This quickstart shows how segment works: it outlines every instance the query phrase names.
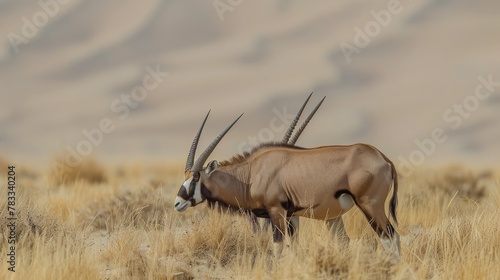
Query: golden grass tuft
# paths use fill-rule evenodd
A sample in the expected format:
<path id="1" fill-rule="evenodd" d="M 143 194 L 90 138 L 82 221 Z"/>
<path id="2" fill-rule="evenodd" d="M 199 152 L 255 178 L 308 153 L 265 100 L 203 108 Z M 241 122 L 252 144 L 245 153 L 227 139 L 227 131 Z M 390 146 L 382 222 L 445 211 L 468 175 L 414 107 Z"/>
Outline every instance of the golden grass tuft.
<path id="1" fill-rule="evenodd" d="M 434 177 L 430 177 L 428 184 L 434 191 L 442 191 L 448 194 L 456 194 L 461 197 L 469 198 L 475 200 L 483 198 L 486 195 L 487 181 L 493 179 L 493 173 L 488 171 L 479 172 L 475 172 L 460 165 L 455 164 L 446 167 L 440 173 L 432 172 Z"/>
<path id="2" fill-rule="evenodd" d="M 106 179 L 104 167 L 94 158 L 86 158 L 74 164 L 69 164 L 68 159 L 69 155 L 63 155 L 55 158 L 50 167 L 49 178 L 49 183 L 55 186 L 66 185 L 68 186 L 73 184 L 78 181 L 83 181 L 92 184 L 106 183 Z"/>
<path id="3" fill-rule="evenodd" d="M 132 226 L 135 227 L 154 227 L 161 223 L 167 209 L 172 209 L 172 204 L 162 190 L 149 185 L 141 188 L 133 189 L 125 189 L 118 192 L 115 196 L 104 198 L 94 199 L 78 210 L 76 213 L 78 219 L 85 224 L 91 226 L 95 229 L 104 229 L 110 231 L 122 227 Z"/>
<path id="4" fill-rule="evenodd" d="M 475 171 L 459 166 L 419 169 L 409 178 L 401 178 L 398 213 L 400 223 L 397 229 L 401 234 L 402 260 L 396 263 L 386 253 L 363 215 L 355 209 L 347 213 L 344 220 L 351 242 L 346 243 L 331 236 L 323 222 L 302 218 L 299 236 L 286 247 L 281 259 L 273 259 L 271 231 L 254 233 L 245 217 L 200 205 L 181 214 L 172 210 L 172 203 L 183 176 L 181 167 L 135 165 L 111 169 L 99 168 L 105 181 L 97 182 L 85 179 L 64 180 L 55 186 L 42 179 L 50 175 L 33 177 L 37 184 L 27 187 L 22 180 L 18 187 L 17 224 L 17 273 L 9 273 L 4 264 L 0 274 L 0 279 L 425 279 L 500 279 L 500 238 L 498 234 L 500 209 L 500 181 L 495 172 Z M 0 237 L 0 244 L 6 244 L 7 233 L 5 226 Z M 5 256 L 8 248 L 0 245 L 0 256 Z M 6 192 L 0 192 L 0 201 L 6 201 Z M 7 217 L 4 206 L 0 211 L 0 217 Z"/>

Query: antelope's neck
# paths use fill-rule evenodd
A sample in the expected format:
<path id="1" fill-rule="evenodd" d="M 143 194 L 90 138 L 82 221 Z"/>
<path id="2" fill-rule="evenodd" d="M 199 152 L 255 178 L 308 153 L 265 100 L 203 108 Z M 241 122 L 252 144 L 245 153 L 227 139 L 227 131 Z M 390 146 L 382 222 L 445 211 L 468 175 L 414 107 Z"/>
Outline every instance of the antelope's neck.
<path id="1" fill-rule="evenodd" d="M 249 184 L 249 172 L 245 166 L 238 165 L 240 166 L 222 166 L 213 174 L 215 181 L 214 187 L 218 189 L 212 189 L 213 195 L 213 199 L 236 208 L 240 208 L 247 209 L 251 208 Z"/>
<path id="2" fill-rule="evenodd" d="M 247 164 L 237 164 L 233 165 L 219 166 L 219 171 L 229 174 L 242 183 L 248 185 L 250 180 L 250 172 L 249 168 Z"/>

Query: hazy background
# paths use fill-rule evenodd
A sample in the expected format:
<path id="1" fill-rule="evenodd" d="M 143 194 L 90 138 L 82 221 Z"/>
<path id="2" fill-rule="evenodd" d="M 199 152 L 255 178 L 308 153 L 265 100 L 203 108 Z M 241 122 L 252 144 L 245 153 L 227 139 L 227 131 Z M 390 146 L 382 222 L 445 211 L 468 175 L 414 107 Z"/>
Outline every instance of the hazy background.
<path id="1" fill-rule="evenodd" d="M 309 92 L 315 91 L 312 104 L 327 96 L 326 101 L 297 144 L 304 146 L 363 142 L 375 145 L 396 161 L 400 156 L 407 158 L 417 147 L 413 141 L 430 137 L 435 128 L 443 128 L 447 138 L 425 162 L 494 162 L 500 154 L 499 137 L 500 86 L 455 128 L 442 115 L 475 93 L 479 75 L 500 82 L 500 1 L 400 1 L 400 13 L 392 14 L 390 22 L 347 61 L 340 47 L 342 42 L 355 46 L 356 27 L 364 30 L 366 25 L 375 22 L 372 13 L 387 9 L 388 1 L 202 1 L 67 0 L 65 4 L 49 0 L 53 12 L 30 38 L 16 48 L 11 42 L 14 35 L 23 36 L 26 21 L 43 23 L 43 7 L 36 1 L 0 1 L 0 156 L 13 161 L 45 161 L 70 147 L 75 150 L 85 138 L 81 131 L 97 129 L 102 118 L 109 118 L 116 127 L 89 153 L 105 161 L 129 161 L 142 160 L 167 161 L 184 159 L 194 135 L 207 111 L 213 109 L 201 142 L 202 148 L 241 112 L 244 116 L 221 143 L 211 157 L 220 160 L 241 150 L 251 136 L 260 138 L 271 130 L 270 121 L 277 117 L 273 110 L 295 113 Z M 149 67 L 155 67 L 171 74 L 122 120 L 121 113 L 113 112 L 112 104 L 141 84 Z M 280 140 L 285 131 L 276 131 L 274 140 Z"/>

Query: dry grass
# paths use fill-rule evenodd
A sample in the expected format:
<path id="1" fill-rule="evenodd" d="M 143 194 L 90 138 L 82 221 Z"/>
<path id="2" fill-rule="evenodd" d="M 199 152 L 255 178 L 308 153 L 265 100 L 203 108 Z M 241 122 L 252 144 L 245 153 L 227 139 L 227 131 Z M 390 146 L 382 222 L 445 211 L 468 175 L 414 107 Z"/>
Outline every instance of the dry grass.
<path id="1" fill-rule="evenodd" d="M 102 183 L 106 181 L 104 168 L 100 165 L 96 159 L 92 158 L 86 158 L 79 162 L 73 164 L 69 159 L 71 155 L 65 154 L 56 157 L 51 165 L 51 167 L 48 178 L 52 186 L 67 185 L 71 185 L 79 181 L 87 182 L 91 184 L 96 183 Z"/>
<path id="2" fill-rule="evenodd" d="M 398 229 L 402 236 L 402 260 L 396 264 L 391 263 L 368 224 L 358 210 L 353 210 L 345 215 L 346 228 L 351 237 L 351 244 L 345 244 L 330 236 L 323 223 L 303 219 L 298 240 L 285 250 L 283 258 L 276 260 L 272 258 L 271 232 L 254 233 L 245 218 L 199 206 L 181 214 L 172 211 L 172 202 L 181 182 L 182 168 L 175 166 L 163 166 L 151 167 L 144 164 L 106 169 L 95 163 L 80 166 L 72 175 L 60 176 L 52 171 L 18 179 L 17 273 L 8 272 L 3 256 L 0 274 L 1 279 L 269 279 L 500 279 L 500 236 L 497 231 L 500 226 L 500 189 L 498 175 L 492 172 L 476 172 L 460 166 L 452 166 L 440 169 L 421 169 L 409 178 L 401 178 L 398 214 L 400 222 Z M 7 254 L 5 227 L 2 227 L 0 256 Z M 0 217 L 6 217 L 6 207 L 1 207 Z M 6 201 L 6 192 L 1 191 L 0 201 Z M 0 180 L 6 181 L 4 171 Z"/>

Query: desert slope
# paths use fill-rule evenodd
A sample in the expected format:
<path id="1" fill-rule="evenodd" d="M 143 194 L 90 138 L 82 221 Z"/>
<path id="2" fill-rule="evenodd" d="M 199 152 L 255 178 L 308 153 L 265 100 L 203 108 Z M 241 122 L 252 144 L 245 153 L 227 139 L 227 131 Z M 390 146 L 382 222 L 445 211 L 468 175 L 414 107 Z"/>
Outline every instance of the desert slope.
<path id="1" fill-rule="evenodd" d="M 356 27 L 362 30 L 375 19 L 372 13 L 388 9 L 388 2 L 360 3 L 320 1 L 313 5 L 299 1 L 267 1 L 263 4 L 244 1 L 222 14 L 222 22 L 212 1 L 112 1 L 98 2 L 77 0 L 58 5 L 58 9 L 26 44 L 19 44 L 17 53 L 11 43 L 12 34 L 23 35 L 24 17 L 32 22 L 35 15 L 44 10 L 37 2 L 19 1 L 0 4 L 0 34 L 0 83 L 1 87 L 0 120 L 1 154 L 10 159 L 29 160 L 45 159 L 72 146 L 74 150 L 85 137 L 81 131 L 97 129 L 102 118 L 109 118 L 115 126 L 113 132 L 104 134 L 103 140 L 92 148 L 92 153 L 106 160 L 145 159 L 165 160 L 183 158 L 193 134 L 208 109 L 213 111 L 202 144 L 206 144 L 224 126 L 240 113 L 245 111 L 245 116 L 224 140 L 213 157 L 220 158 L 236 153 L 249 136 L 259 137 L 279 111 L 295 112 L 308 92 L 315 91 L 315 102 L 325 94 L 327 100 L 299 143 L 305 146 L 339 143 L 366 142 L 374 144 L 393 158 L 407 157 L 417 148 L 414 141 L 430 137 L 434 128 L 443 128 L 447 138 L 426 161 L 430 162 L 449 161 L 494 161 L 500 153 L 498 124 L 499 87 L 461 122 L 455 130 L 450 115 L 445 119 L 442 114 L 475 93 L 479 76 L 500 81 L 498 47 L 499 2 L 483 1 L 472 4 L 467 1 L 400 1 L 399 10 L 359 52 L 352 55 L 349 64 L 340 47 L 342 42 L 355 45 Z M 130 95 L 134 88 L 142 83 L 148 67 L 170 73 L 124 118 L 111 107 L 124 95 Z M 284 131 L 276 131 L 273 136 L 279 140 Z"/>

